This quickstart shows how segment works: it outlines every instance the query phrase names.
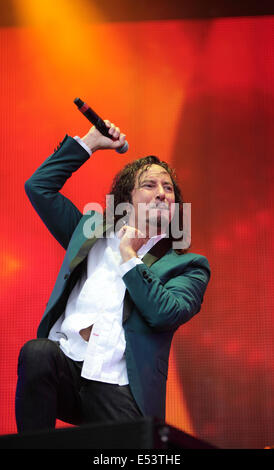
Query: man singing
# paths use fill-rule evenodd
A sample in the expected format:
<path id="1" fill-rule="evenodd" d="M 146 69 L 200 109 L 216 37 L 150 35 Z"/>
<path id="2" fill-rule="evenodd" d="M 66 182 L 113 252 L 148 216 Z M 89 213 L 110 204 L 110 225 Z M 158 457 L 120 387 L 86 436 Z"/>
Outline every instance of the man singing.
<path id="1" fill-rule="evenodd" d="M 116 149 L 125 143 L 125 135 L 113 124 L 105 120 L 111 138 L 105 137 L 93 126 L 83 138 L 66 136 L 57 149 L 36 171 L 26 183 L 25 188 L 31 203 L 51 233 L 66 251 L 62 266 L 38 329 L 37 338 L 27 342 L 21 349 L 18 362 L 18 379 L 16 393 L 16 417 L 18 432 L 53 429 L 57 418 L 76 425 L 94 422 L 135 420 L 144 415 L 165 420 L 166 385 L 170 347 L 175 330 L 199 312 L 210 276 L 208 260 L 203 256 L 174 248 L 175 239 L 171 229 L 174 218 L 174 207 L 179 207 L 179 226 L 182 227 L 182 196 L 173 172 L 169 166 L 154 156 L 144 157 L 126 165 L 114 179 L 110 193 L 114 218 L 108 221 L 107 210 L 103 214 L 93 211 L 83 215 L 74 204 L 59 192 L 69 177 L 94 154 L 101 149 Z M 124 218 L 121 208 L 127 208 Z"/>

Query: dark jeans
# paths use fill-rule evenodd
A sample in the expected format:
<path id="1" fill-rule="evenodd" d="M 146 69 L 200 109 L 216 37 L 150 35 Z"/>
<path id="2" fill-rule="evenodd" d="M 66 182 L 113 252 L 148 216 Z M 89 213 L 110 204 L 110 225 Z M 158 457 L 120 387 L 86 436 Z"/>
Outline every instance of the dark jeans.
<path id="1" fill-rule="evenodd" d="M 77 425 L 94 422 L 118 421 L 139 419 L 142 415 L 135 401 L 128 385 L 122 386 L 88 380 L 81 377 L 81 369 L 82 363 L 77 363 L 66 356 L 59 347 L 58 343 L 47 339 L 35 339 L 27 342 L 21 349 L 18 362 L 18 378 L 15 403 L 16 419 L 18 432 L 33 431 L 51 429 L 55 427 L 56 418 L 69 423 Z"/>

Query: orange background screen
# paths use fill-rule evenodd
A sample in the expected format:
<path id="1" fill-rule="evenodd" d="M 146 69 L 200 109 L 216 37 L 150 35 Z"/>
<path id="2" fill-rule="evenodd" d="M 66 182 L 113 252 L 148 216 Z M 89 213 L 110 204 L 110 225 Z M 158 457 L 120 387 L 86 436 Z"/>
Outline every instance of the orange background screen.
<path id="1" fill-rule="evenodd" d="M 106 119 L 112 121 L 126 133 L 130 149 L 123 157 L 112 151 L 97 152 L 66 184 L 63 191 L 82 211 L 86 203 L 96 201 L 103 205 L 113 177 L 124 164 L 142 156 L 155 154 L 175 167 L 185 201 L 192 204 L 192 251 L 207 256 L 211 265 L 212 275 L 201 312 L 176 333 L 171 351 L 167 399 L 166 422 L 220 447 L 263 447 L 274 442 L 273 317 L 273 177 L 274 17 L 183 20 L 80 24 L 75 19 L 70 28 L 48 27 L 48 23 L 0 29 L 1 80 L 0 85 L 1 107 L 0 126 L 1 148 L 0 279 L 1 301 L 0 360 L 0 434 L 16 432 L 14 405 L 18 354 L 22 344 L 36 336 L 37 327 L 52 289 L 64 255 L 63 250 L 44 227 L 24 194 L 24 183 L 66 134 L 84 136 L 90 125 L 72 103 L 78 95 Z"/>

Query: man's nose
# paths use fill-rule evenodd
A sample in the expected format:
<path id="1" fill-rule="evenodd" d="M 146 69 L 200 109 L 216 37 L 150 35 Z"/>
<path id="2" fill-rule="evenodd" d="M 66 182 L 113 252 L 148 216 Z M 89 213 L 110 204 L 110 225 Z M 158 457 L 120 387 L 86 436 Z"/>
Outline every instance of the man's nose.
<path id="1" fill-rule="evenodd" d="M 160 185 L 157 189 L 156 199 L 163 201 L 165 198 L 165 192 L 163 187 L 161 186 Z"/>

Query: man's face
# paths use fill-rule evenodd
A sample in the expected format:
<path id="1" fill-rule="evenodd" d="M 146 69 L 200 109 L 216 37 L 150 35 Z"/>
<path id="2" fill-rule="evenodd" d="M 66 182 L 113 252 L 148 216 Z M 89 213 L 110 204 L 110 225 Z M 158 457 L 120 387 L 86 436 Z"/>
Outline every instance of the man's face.
<path id="1" fill-rule="evenodd" d="M 153 164 L 144 171 L 140 169 L 136 176 L 135 186 L 132 192 L 132 205 L 134 209 L 134 214 L 131 215 L 129 221 L 129 225 L 132 225 L 141 230 L 146 235 L 152 235 L 163 233 L 172 219 L 173 214 L 171 205 L 175 202 L 175 197 L 173 184 L 169 174 L 163 167 Z M 140 177 L 138 176 L 142 173 Z"/>

